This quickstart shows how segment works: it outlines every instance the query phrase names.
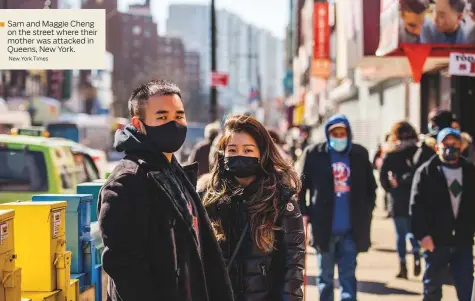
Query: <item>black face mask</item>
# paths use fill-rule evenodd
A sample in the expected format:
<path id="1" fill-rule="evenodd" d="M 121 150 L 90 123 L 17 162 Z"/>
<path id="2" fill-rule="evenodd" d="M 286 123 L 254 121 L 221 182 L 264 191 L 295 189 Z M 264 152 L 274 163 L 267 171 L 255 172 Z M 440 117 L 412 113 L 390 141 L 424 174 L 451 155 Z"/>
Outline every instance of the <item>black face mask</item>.
<path id="1" fill-rule="evenodd" d="M 457 161 L 460 157 L 460 153 L 461 149 L 457 147 L 452 146 L 449 146 L 445 147 L 441 150 L 443 151 L 442 156 L 445 161 Z"/>
<path id="2" fill-rule="evenodd" d="M 167 123 L 159 126 L 150 126 L 143 124 L 146 130 L 146 134 L 157 148 L 160 152 L 169 153 L 173 153 L 179 150 L 183 144 L 186 138 L 187 131 L 187 127 L 182 125 L 175 121 L 171 121 Z"/>
<path id="3" fill-rule="evenodd" d="M 238 178 L 246 178 L 257 174 L 260 169 L 260 160 L 254 157 L 240 156 L 234 156 L 230 157 L 225 157 L 224 162 L 225 170 L 234 176 Z"/>

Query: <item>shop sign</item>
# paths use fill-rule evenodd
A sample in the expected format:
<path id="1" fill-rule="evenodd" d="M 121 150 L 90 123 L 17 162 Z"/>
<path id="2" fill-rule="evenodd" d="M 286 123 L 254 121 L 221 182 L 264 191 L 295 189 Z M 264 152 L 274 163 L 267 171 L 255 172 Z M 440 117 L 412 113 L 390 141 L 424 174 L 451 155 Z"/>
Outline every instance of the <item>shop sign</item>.
<path id="1" fill-rule="evenodd" d="M 314 4 L 313 21 L 314 38 L 313 53 L 313 59 L 311 69 L 312 76 L 320 78 L 328 78 L 331 74 L 330 45 L 329 37 L 330 39 L 329 8 L 329 3 L 325 2 L 318 2 Z"/>
<path id="2" fill-rule="evenodd" d="M 449 69 L 449 73 L 450 75 L 475 77 L 475 54 L 453 53 L 450 54 Z"/>

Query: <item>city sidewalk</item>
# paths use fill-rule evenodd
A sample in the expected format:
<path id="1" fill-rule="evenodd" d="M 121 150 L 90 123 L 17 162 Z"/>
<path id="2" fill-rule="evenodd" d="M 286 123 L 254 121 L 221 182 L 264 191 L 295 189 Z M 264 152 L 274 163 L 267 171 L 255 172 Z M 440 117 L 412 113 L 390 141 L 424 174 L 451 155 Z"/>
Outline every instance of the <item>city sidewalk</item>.
<path id="1" fill-rule="evenodd" d="M 422 301 L 421 293 L 422 289 L 421 276 L 417 278 L 410 274 L 409 280 L 400 280 L 395 278 L 398 267 L 398 260 L 395 251 L 395 238 L 394 227 L 391 219 L 385 219 L 385 213 L 376 208 L 372 229 L 372 247 L 369 252 L 359 255 L 358 260 L 357 276 L 358 282 L 358 301 Z M 316 277 L 317 268 L 316 257 L 314 249 L 310 249 L 310 253 L 307 258 L 308 276 L 307 281 L 308 283 L 306 297 L 305 301 L 318 301 L 318 290 L 316 286 Z M 448 300 L 452 301 L 457 300 L 455 289 L 451 286 L 445 285 L 443 289 L 443 300 Z M 408 255 L 408 268 L 410 273 L 412 273 L 412 256 Z M 336 288 L 335 297 L 335 301 L 339 301 L 339 292 Z M 338 287 L 337 280 L 335 286 Z"/>

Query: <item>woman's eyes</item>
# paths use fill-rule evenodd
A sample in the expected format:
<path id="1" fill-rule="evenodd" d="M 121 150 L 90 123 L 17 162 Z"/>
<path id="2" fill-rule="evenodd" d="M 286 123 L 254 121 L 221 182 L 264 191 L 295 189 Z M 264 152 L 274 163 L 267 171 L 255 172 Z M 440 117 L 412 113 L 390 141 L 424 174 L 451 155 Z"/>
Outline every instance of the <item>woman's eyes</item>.
<path id="1" fill-rule="evenodd" d="M 247 149 L 246 148 L 245 153 L 252 153 L 255 151 L 251 149 Z"/>

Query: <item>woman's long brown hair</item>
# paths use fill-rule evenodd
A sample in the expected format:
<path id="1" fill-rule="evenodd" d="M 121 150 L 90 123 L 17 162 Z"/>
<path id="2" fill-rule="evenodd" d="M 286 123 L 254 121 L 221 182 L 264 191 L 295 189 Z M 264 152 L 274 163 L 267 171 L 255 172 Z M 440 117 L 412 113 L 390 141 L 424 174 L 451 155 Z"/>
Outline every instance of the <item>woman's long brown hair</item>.
<path id="1" fill-rule="evenodd" d="M 248 200 L 248 210 L 252 239 L 260 250 L 265 251 L 270 251 L 274 246 L 275 236 L 274 231 L 277 230 L 276 223 L 279 214 L 280 188 L 282 185 L 287 187 L 297 194 L 301 187 L 300 179 L 292 167 L 280 154 L 268 132 L 261 123 L 251 116 L 241 115 L 235 115 L 226 120 L 223 134 L 218 142 L 214 165 L 211 172 L 211 178 L 207 186 L 203 201 L 205 207 L 228 198 L 233 192 L 233 188 L 229 185 L 229 181 L 224 172 L 224 155 L 226 147 L 233 133 L 246 133 L 253 137 L 256 142 L 260 152 L 261 158 L 262 175 L 257 178 L 257 192 Z M 220 223 L 215 221 L 214 226 L 218 239 L 225 239 L 224 234 L 219 226 Z"/>

